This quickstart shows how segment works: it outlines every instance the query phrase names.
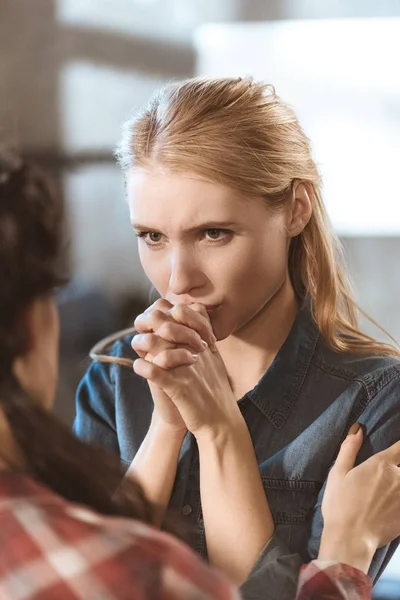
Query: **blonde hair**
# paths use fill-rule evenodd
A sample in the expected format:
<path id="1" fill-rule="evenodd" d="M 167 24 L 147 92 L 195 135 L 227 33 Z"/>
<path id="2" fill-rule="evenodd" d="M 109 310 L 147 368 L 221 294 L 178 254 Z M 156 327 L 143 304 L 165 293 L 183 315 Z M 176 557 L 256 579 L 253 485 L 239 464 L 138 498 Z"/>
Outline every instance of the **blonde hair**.
<path id="1" fill-rule="evenodd" d="M 292 198 L 293 182 L 300 181 L 306 185 L 312 204 L 312 215 L 303 232 L 291 241 L 289 252 L 289 272 L 296 295 L 300 298 L 308 295 L 314 320 L 327 344 L 335 351 L 400 356 L 399 350 L 392 345 L 380 342 L 360 331 L 358 323 L 359 312 L 376 324 L 358 306 L 353 298 L 344 263 L 341 245 L 330 224 L 321 195 L 321 178 L 311 154 L 310 142 L 304 133 L 293 110 L 277 96 L 273 86 L 255 82 L 252 78 L 224 79 L 196 78 L 166 85 L 155 95 L 147 109 L 125 123 L 122 139 L 116 153 L 120 166 L 126 172 L 134 166 L 160 165 L 171 171 L 191 171 L 211 181 L 223 184 L 248 196 L 262 197 L 271 208 L 282 209 Z"/>

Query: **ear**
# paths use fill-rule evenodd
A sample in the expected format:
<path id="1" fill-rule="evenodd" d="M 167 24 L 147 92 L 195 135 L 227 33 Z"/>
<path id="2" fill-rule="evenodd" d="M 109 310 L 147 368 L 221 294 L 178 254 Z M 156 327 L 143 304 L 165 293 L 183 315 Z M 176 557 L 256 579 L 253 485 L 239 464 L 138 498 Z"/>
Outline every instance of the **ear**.
<path id="1" fill-rule="evenodd" d="M 287 230 L 291 238 L 301 234 L 311 217 L 312 209 L 310 197 L 305 183 L 301 181 L 295 181 L 292 188 L 292 201 L 289 213 Z"/>

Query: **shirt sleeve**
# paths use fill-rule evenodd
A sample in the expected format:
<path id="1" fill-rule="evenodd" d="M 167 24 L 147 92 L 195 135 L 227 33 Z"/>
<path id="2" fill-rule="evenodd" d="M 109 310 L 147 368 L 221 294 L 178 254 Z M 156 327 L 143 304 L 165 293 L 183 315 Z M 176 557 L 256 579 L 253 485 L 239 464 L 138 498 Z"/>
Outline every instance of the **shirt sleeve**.
<path id="1" fill-rule="evenodd" d="M 372 586 L 372 580 L 361 571 L 348 565 L 317 560 L 301 567 L 296 600 L 371 600 Z"/>
<path id="2" fill-rule="evenodd" d="M 276 533 L 266 546 L 255 564 L 247 580 L 241 588 L 244 600 L 273 600 L 277 597 L 281 600 L 293 600 L 296 596 L 297 582 L 304 562 L 299 554 L 293 554 Z M 361 407 L 359 413 L 353 415 L 353 422 L 357 421 L 364 425 L 364 442 L 358 455 L 356 464 L 360 464 L 374 454 L 383 450 L 399 440 L 400 432 L 400 380 L 395 378 L 391 381 L 386 381 L 369 402 Z M 311 515 L 311 534 L 308 546 L 309 561 L 317 558 L 323 526 L 323 519 L 321 511 L 322 501 L 326 486 L 325 481 Z M 399 537 L 387 546 L 379 549 L 375 554 L 369 570 L 369 575 L 374 582 L 379 578 L 399 544 Z"/>
<path id="3" fill-rule="evenodd" d="M 282 600 L 293 600 L 296 596 L 297 585 L 299 575 L 303 562 L 300 556 L 290 551 L 276 533 L 267 544 L 261 553 L 245 583 L 242 586 L 240 591 L 244 600 Z"/>
<path id="4" fill-rule="evenodd" d="M 83 441 L 89 444 L 100 447 L 119 455 L 119 446 L 115 423 L 115 391 L 110 372 L 113 366 L 107 363 L 94 362 L 89 367 L 78 387 L 76 395 L 76 415 L 73 427 L 74 434 Z"/>
<path id="5" fill-rule="evenodd" d="M 358 422 L 364 426 L 364 440 L 356 461 L 356 465 L 363 462 L 373 455 L 387 448 L 399 440 L 400 436 L 400 379 L 400 372 L 396 378 L 396 373 L 392 372 L 393 379 L 388 382 L 382 378 L 385 384 L 366 405 L 360 408 L 360 412 L 353 417 L 353 422 Z M 308 552 L 310 560 L 317 558 L 323 526 L 323 519 L 321 511 L 322 502 L 326 486 L 325 481 L 313 511 L 311 535 L 308 546 Z M 369 571 L 369 575 L 375 583 L 380 577 L 399 544 L 400 538 L 397 538 L 388 545 L 377 550 L 372 561 Z"/>

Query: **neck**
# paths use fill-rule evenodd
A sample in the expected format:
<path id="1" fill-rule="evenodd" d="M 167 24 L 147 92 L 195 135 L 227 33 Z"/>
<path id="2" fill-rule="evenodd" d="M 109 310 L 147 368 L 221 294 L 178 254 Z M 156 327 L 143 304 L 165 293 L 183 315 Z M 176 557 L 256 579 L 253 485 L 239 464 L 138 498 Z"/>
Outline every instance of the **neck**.
<path id="1" fill-rule="evenodd" d="M 14 469 L 21 468 L 24 463 L 19 449 L 12 435 L 11 429 L 2 408 L 0 406 L 0 438 L 1 442 L 0 447 L 0 469 Z"/>
<path id="2" fill-rule="evenodd" d="M 241 329 L 218 343 L 218 348 L 226 367 L 233 391 L 238 399 L 255 386 L 272 362 L 288 335 L 295 319 L 298 309 L 296 298 L 288 275 L 283 284 L 275 294 L 253 318 Z"/>

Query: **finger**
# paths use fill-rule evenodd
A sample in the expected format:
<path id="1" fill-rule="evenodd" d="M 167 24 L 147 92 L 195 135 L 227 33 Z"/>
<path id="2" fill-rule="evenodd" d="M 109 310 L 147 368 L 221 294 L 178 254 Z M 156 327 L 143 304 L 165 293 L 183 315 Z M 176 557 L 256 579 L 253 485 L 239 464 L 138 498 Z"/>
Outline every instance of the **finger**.
<path id="1" fill-rule="evenodd" d="M 210 318 L 206 308 L 204 304 L 200 303 L 194 303 L 189 305 L 189 308 L 195 312 L 196 312 L 201 315 L 210 323 L 211 328 L 212 330 L 212 326 Z M 218 352 L 215 342 L 217 341 L 214 333 L 213 331 L 214 338 L 214 342 L 210 344 L 210 348 L 212 352 Z"/>
<path id="2" fill-rule="evenodd" d="M 136 374 L 153 383 L 157 385 L 162 388 L 164 384 L 165 385 L 168 372 L 157 365 L 146 360 L 142 358 L 134 360 L 133 369 Z"/>
<path id="3" fill-rule="evenodd" d="M 153 331 L 151 324 L 151 316 L 158 320 L 158 322 L 162 322 L 162 315 L 167 313 L 174 306 L 170 302 L 165 299 L 162 298 L 158 299 L 151 305 L 141 314 L 135 319 L 134 326 L 140 333 L 144 333 Z"/>
<path id="4" fill-rule="evenodd" d="M 146 310 L 160 310 L 160 311 L 165 313 L 173 307 L 173 304 L 163 298 L 158 298 L 153 304 L 149 306 Z"/>
<path id="5" fill-rule="evenodd" d="M 338 474 L 345 475 L 353 468 L 359 451 L 363 441 L 363 432 L 361 426 L 356 433 L 352 433 L 351 428 L 346 438 L 342 444 L 334 466 L 331 471 L 334 474 Z"/>
<path id="6" fill-rule="evenodd" d="M 388 461 L 389 462 L 397 466 L 400 465 L 400 440 L 380 453 L 381 457 Z"/>
<path id="7" fill-rule="evenodd" d="M 133 366 L 134 372 L 138 375 L 160 387 L 162 389 L 168 394 L 168 391 L 171 387 L 171 375 L 169 370 L 161 367 L 153 362 L 149 362 L 142 358 L 134 360 Z M 192 354 L 190 359 L 188 356 L 184 358 L 189 362 L 191 359 L 193 364 L 196 360 Z M 188 364 L 184 365 L 181 362 L 178 366 L 188 366 Z M 178 355 L 179 360 L 182 361 L 183 357 Z M 169 358 L 170 365 L 174 359 Z M 163 364 L 167 364 L 167 360 L 166 362 Z"/>
<path id="8" fill-rule="evenodd" d="M 190 350 L 183 348 L 176 348 L 163 351 L 156 356 L 152 362 L 152 363 L 161 368 L 167 371 L 178 367 L 191 365 L 195 363 L 197 359 L 197 354 L 193 354 Z"/>
<path id="9" fill-rule="evenodd" d="M 207 346 L 207 343 L 203 341 L 199 334 L 194 330 L 182 324 L 172 320 L 163 323 L 159 328 L 155 330 L 156 335 L 165 340 L 175 345 L 182 345 L 187 346 L 195 352 L 203 352 Z"/>
<path id="10" fill-rule="evenodd" d="M 213 332 L 210 321 L 201 314 L 192 309 L 186 305 L 178 304 L 171 309 L 167 314 L 170 314 L 174 319 L 174 320 L 195 330 L 208 345 L 213 345 L 217 341 Z"/>
<path id="11" fill-rule="evenodd" d="M 171 320 L 171 317 L 167 315 L 167 312 L 164 312 L 156 308 L 149 308 L 143 313 L 137 316 L 134 322 L 134 326 L 136 330 L 140 333 L 153 333 L 157 329 L 164 323 Z"/>
<path id="12" fill-rule="evenodd" d="M 202 315 L 207 321 L 211 323 L 207 310 L 204 304 L 197 302 L 188 305 L 190 309 Z"/>
<path id="13" fill-rule="evenodd" d="M 163 350 L 175 347 L 173 346 L 175 345 L 167 341 L 156 334 L 149 333 L 147 334 L 139 334 L 134 336 L 131 342 L 131 345 L 133 349 L 140 357 L 145 358 L 148 353 L 154 356 Z"/>

